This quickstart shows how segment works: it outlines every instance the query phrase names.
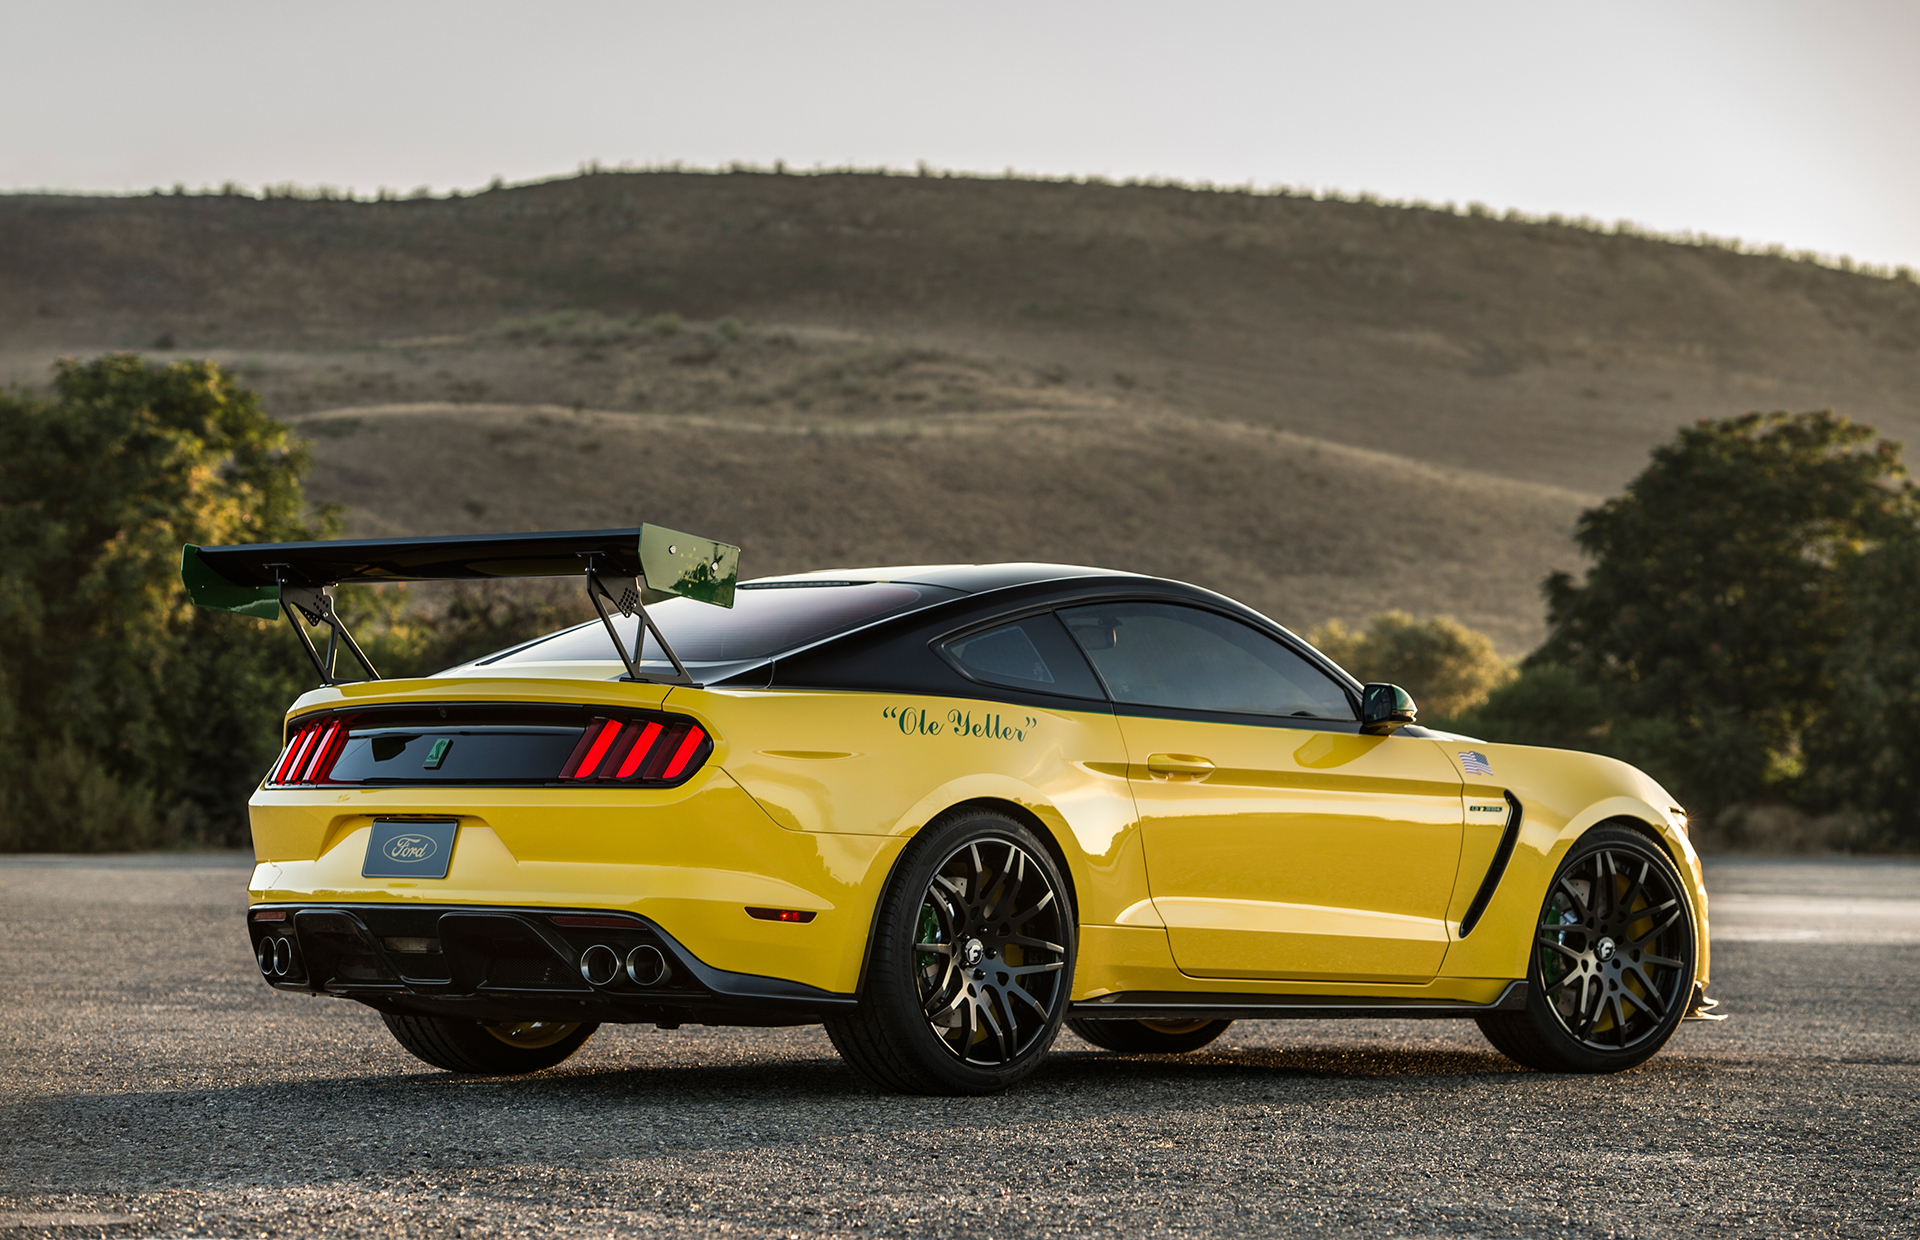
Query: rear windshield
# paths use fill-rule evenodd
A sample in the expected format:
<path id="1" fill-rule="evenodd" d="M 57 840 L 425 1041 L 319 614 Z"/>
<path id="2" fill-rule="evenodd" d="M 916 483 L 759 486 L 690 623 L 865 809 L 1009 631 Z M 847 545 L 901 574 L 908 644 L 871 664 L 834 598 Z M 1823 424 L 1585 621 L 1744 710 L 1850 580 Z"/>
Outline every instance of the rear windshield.
<path id="1" fill-rule="evenodd" d="M 958 596 L 961 592 L 937 586 L 890 583 L 746 583 L 739 587 L 730 610 L 678 597 L 646 608 L 683 662 L 731 662 L 767 657 L 874 620 Z M 614 660 L 618 657 L 603 625 L 595 621 L 479 662 L 489 664 Z M 615 616 L 615 626 L 631 652 L 639 620 Z M 648 634 L 641 658 L 645 661 L 667 662 L 657 642 Z"/>

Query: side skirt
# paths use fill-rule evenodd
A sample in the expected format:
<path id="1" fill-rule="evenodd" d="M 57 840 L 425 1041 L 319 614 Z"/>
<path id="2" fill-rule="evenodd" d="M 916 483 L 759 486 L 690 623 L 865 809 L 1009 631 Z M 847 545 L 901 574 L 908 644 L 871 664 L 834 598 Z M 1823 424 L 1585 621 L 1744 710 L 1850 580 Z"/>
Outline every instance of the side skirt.
<path id="1" fill-rule="evenodd" d="M 1178 992 L 1123 992 L 1097 1000 L 1073 1002 L 1068 1016 L 1081 1019 L 1128 1019 L 1141 1020 L 1198 1019 L 1215 1020 L 1373 1018 L 1462 1018 L 1491 1013 L 1525 1010 L 1528 983 L 1513 980 L 1493 1003 L 1481 1005 L 1446 1001 L 1377 999 L 1352 996 L 1193 994 Z"/>

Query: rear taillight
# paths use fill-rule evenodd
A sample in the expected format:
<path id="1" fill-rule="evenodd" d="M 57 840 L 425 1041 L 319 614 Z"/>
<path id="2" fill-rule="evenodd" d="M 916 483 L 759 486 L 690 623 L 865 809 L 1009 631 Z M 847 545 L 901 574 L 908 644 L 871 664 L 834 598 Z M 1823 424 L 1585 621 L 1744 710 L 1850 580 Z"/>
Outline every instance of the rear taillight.
<path id="1" fill-rule="evenodd" d="M 710 736 L 698 725 L 689 720 L 621 720 L 596 718 L 585 731 L 559 776 L 569 782 L 675 783 L 696 772 L 713 750 Z"/>
<path id="2" fill-rule="evenodd" d="M 290 781 L 293 771 L 297 770 L 320 731 L 318 725 L 307 725 L 297 730 L 292 737 L 282 758 L 270 777 L 269 783 L 284 783 Z"/>
<path id="3" fill-rule="evenodd" d="M 282 756 L 266 780 L 269 785 L 307 784 L 326 781 L 329 772 L 343 750 L 348 736 L 349 718 L 339 717 L 304 725 L 295 732 Z"/>
<path id="4" fill-rule="evenodd" d="M 302 777 L 302 782 L 314 783 L 328 782 L 334 765 L 344 749 L 349 735 L 348 720 L 343 718 L 329 724 L 316 745 L 316 751 Z"/>
<path id="5" fill-rule="evenodd" d="M 264 783 L 270 788 L 333 786 L 458 784 L 516 786 L 587 785 L 608 786 L 673 786 L 693 777 L 713 753 L 714 739 L 693 719 L 660 714 L 593 717 L 581 728 L 577 708 L 570 719 L 543 716 L 447 720 L 448 707 L 432 707 L 429 716 L 382 707 L 299 720 Z"/>

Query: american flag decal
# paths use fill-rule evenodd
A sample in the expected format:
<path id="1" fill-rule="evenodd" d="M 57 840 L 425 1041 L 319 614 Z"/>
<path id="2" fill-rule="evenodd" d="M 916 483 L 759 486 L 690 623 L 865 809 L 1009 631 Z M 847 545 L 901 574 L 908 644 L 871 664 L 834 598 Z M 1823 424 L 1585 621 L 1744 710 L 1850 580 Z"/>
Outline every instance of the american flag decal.
<path id="1" fill-rule="evenodd" d="M 1467 774 L 1492 775 L 1488 759 L 1485 755 L 1475 751 L 1463 751 L 1458 754 L 1462 767 Z"/>

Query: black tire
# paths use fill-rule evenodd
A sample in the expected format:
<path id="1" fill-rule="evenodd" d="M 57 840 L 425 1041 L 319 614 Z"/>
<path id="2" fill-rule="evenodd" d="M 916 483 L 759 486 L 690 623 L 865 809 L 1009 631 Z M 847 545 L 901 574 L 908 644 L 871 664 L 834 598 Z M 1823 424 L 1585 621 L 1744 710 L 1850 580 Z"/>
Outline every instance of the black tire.
<path id="1" fill-rule="evenodd" d="M 598 1028 L 596 1023 L 566 1024 L 554 1022 L 531 1022 L 492 1024 L 452 1017 L 382 1014 L 388 1029 L 404 1048 L 426 1063 L 452 1072 L 497 1075 L 526 1074 L 552 1067 L 572 1056 Z"/>
<path id="2" fill-rule="evenodd" d="M 1071 1019 L 1066 1023 L 1070 1029 L 1087 1042 L 1110 1051 L 1132 1054 L 1174 1054 L 1187 1053 L 1208 1045 L 1224 1033 L 1233 1022 L 1228 1020 L 1115 1020 Z"/>
<path id="3" fill-rule="evenodd" d="M 1055 1039 L 1069 1003 L 1078 929 L 1067 885 L 1048 849 L 1028 828 L 996 812 L 965 808 L 928 824 L 904 852 L 879 910 L 860 1003 L 852 1013 L 827 1019 L 826 1031 L 842 1057 L 867 1080 L 890 1093 L 978 1095 L 1002 1091 L 1034 1071 Z"/>
<path id="4" fill-rule="evenodd" d="M 1526 1010 L 1477 1017 L 1482 1032 L 1497 1050 L 1524 1066 L 1548 1072 L 1607 1073 L 1634 1067 L 1659 1051 L 1677 1028 L 1692 992 L 1698 940 L 1690 900 L 1676 867 L 1662 848 L 1635 830 L 1604 825 L 1588 832 L 1572 847 L 1550 885 L 1533 933 Z"/>

